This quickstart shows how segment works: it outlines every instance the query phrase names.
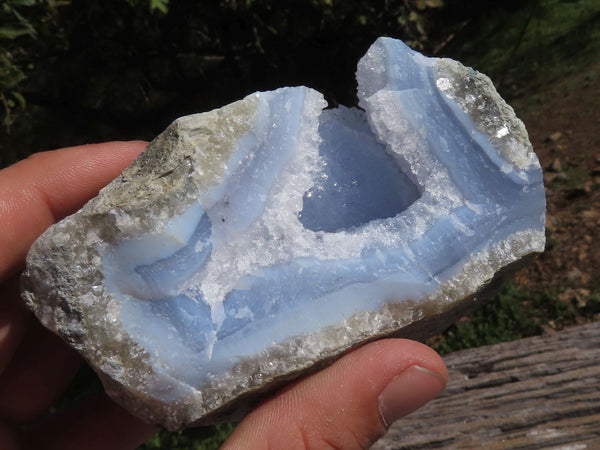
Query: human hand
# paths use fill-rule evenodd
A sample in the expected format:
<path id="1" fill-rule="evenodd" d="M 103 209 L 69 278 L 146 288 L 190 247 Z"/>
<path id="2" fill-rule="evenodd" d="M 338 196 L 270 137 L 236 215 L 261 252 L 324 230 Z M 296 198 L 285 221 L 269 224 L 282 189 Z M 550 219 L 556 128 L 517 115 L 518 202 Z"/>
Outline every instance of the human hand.
<path id="1" fill-rule="evenodd" d="M 19 296 L 18 277 L 30 245 L 48 226 L 77 210 L 102 187 L 117 176 L 146 147 L 144 142 L 117 142 L 84 146 L 37 154 L 0 172 L 0 339 L 0 448 L 132 449 L 156 433 L 156 428 L 137 419 L 103 395 L 92 398 L 71 410 L 37 423 L 33 423 L 53 402 L 67 386 L 80 364 L 80 358 L 56 336 L 42 327 L 24 307 Z M 416 409 L 435 397 L 445 386 L 447 374 L 443 361 L 433 350 L 416 342 L 399 339 L 389 339 L 371 343 L 349 353 L 327 368 L 288 386 L 260 405 L 241 422 L 224 445 L 226 449 L 279 448 L 367 448 L 384 433 L 392 422 Z"/>
<path id="2" fill-rule="evenodd" d="M 24 306 L 19 294 L 19 273 L 23 268 L 27 251 L 34 240 L 50 225 L 77 210 L 133 161 L 146 146 L 142 142 L 91 145 L 41 153 L 0 171 L 0 449 L 32 448 L 41 449 L 132 449 L 153 435 L 157 430 L 132 416 L 103 395 L 96 396 L 75 408 L 44 421 L 33 422 L 44 413 L 66 388 L 80 365 L 82 359 L 55 335 L 43 327 Z"/>

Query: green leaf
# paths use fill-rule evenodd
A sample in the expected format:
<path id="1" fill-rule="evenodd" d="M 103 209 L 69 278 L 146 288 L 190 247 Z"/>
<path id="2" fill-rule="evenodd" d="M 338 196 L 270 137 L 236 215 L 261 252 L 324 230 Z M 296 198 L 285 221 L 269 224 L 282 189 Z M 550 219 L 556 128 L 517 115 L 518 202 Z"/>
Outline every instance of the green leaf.
<path id="1" fill-rule="evenodd" d="M 3 124 L 6 128 L 10 128 L 13 122 L 12 116 L 10 114 L 8 110 L 5 114 L 4 121 L 3 119 Z"/>
<path id="2" fill-rule="evenodd" d="M 31 6 L 35 5 L 36 1 L 37 0 L 9 0 L 8 2 L 10 6 Z"/>
<path id="3" fill-rule="evenodd" d="M 168 6 L 169 0 L 150 0 L 150 9 L 153 10 L 158 10 L 163 13 L 166 14 L 168 11 Z"/>
<path id="4" fill-rule="evenodd" d="M 0 53 L 0 90 L 11 89 L 19 83 L 25 79 L 24 73 L 16 66 L 4 55 Z"/>
<path id="5" fill-rule="evenodd" d="M 441 7 L 444 5 L 443 0 L 425 0 L 425 5 L 430 8 L 436 8 Z"/>
<path id="6" fill-rule="evenodd" d="M 24 109 L 25 109 L 26 105 L 26 101 L 22 94 L 16 91 L 13 91 L 12 94 L 19 104 L 20 107 Z"/>
<path id="7" fill-rule="evenodd" d="M 28 28 L 24 27 L 17 27 L 5 26 L 0 28 L 0 39 L 15 39 L 19 37 L 24 35 L 28 35 L 33 36 L 32 30 Z"/>

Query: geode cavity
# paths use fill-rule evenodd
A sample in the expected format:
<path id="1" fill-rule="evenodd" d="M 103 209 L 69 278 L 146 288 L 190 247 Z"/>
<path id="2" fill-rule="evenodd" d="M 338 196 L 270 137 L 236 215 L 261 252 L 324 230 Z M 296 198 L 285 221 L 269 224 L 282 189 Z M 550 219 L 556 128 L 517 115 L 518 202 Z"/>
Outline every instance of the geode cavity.
<path id="1" fill-rule="evenodd" d="M 144 419 L 174 429 L 241 417 L 259 395 L 306 371 L 322 366 L 347 350 L 374 338 L 395 334 L 423 338 L 449 324 L 459 310 L 501 270 L 526 255 L 543 250 L 545 203 L 541 170 L 521 121 L 497 94 L 488 78 L 452 60 L 425 58 L 396 40 L 381 37 L 360 61 L 357 76 L 361 109 L 327 109 L 322 95 L 304 86 L 257 93 L 220 109 L 178 119 L 149 145 L 137 160 L 80 211 L 50 228 L 32 245 L 23 279 L 23 296 L 42 322 L 78 349 L 100 375 L 113 398 Z"/>

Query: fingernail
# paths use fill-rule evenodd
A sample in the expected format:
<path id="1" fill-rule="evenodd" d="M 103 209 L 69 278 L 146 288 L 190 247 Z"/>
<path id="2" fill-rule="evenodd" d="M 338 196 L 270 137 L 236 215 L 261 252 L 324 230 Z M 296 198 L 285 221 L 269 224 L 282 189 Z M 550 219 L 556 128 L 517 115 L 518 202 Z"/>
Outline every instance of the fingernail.
<path id="1" fill-rule="evenodd" d="M 392 423 L 416 410 L 436 397 L 445 388 L 445 379 L 438 373 L 422 367 L 415 365 L 405 370 L 393 379 L 383 390 L 378 399 L 380 416 L 388 429 Z"/>

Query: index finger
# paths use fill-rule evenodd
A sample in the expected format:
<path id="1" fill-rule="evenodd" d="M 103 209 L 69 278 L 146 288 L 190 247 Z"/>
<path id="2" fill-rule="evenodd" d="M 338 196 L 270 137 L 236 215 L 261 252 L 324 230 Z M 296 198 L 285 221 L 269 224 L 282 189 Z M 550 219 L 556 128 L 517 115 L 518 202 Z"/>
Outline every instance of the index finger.
<path id="1" fill-rule="evenodd" d="M 144 150 L 146 143 L 139 141 L 131 142 L 115 142 L 87 145 L 34 154 L 28 158 L 0 171 L 0 283 L 21 269 L 28 249 L 35 239 L 52 224 L 77 210 L 88 200 L 97 194 L 100 189 L 116 177 Z"/>

